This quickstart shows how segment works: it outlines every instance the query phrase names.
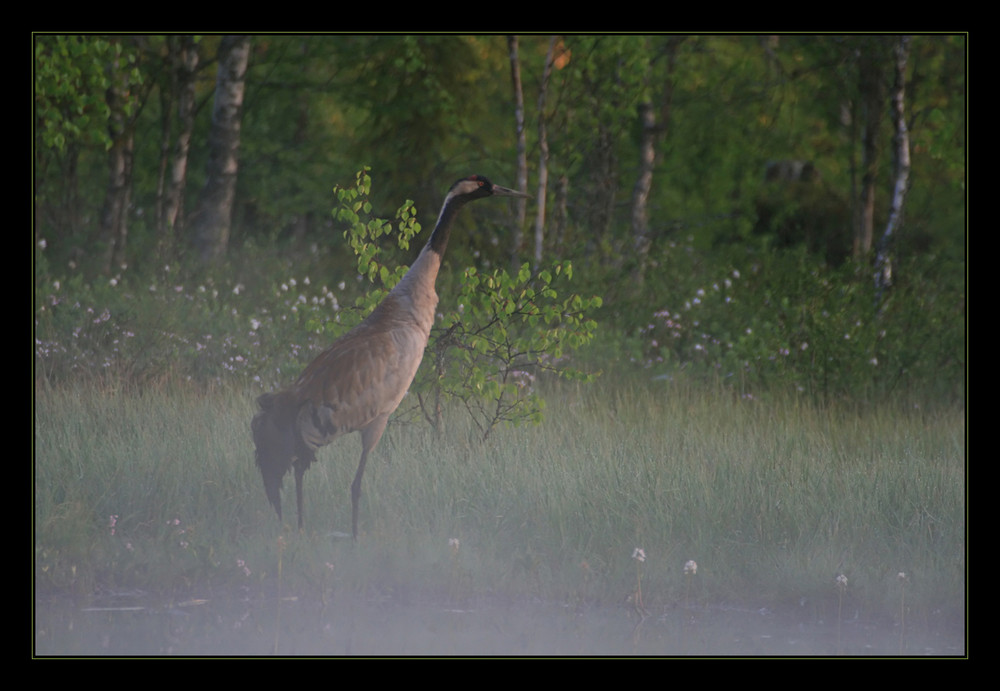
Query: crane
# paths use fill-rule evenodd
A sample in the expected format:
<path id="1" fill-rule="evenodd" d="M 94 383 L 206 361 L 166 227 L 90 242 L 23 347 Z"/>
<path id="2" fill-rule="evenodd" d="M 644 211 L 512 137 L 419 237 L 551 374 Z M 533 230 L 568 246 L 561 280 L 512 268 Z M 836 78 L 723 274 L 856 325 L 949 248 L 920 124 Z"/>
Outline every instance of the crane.
<path id="1" fill-rule="evenodd" d="M 415 376 L 427 345 L 438 301 L 435 284 L 455 216 L 464 205 L 473 200 L 494 196 L 530 198 L 527 194 L 493 184 L 483 176 L 475 175 L 458 180 L 448 191 L 431 236 L 410 269 L 368 317 L 336 341 L 310 363 L 291 387 L 261 395 L 257 400 L 259 408 L 251 424 L 256 451 L 256 463 L 262 475 L 266 495 L 281 519 L 281 490 L 283 477 L 291 468 L 294 472 L 299 530 L 303 525 L 303 475 L 316 458 L 315 452 L 338 437 L 356 431 L 361 432 L 362 452 L 351 488 L 352 510 L 352 537 L 358 539 L 358 510 L 362 478 L 368 456 L 382 437 L 390 414 L 397 408 Z"/>

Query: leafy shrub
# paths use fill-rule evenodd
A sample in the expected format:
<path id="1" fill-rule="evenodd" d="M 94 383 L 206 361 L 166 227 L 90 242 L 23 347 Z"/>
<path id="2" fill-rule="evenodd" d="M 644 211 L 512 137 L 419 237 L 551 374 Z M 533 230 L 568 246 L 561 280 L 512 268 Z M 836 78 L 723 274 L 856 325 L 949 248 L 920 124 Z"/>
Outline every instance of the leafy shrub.
<path id="1" fill-rule="evenodd" d="M 642 345 L 641 363 L 664 378 L 682 370 L 694 376 L 718 378 L 731 383 L 744 396 L 772 388 L 791 388 L 822 402 L 838 396 L 862 399 L 917 389 L 934 397 L 961 398 L 964 366 L 964 288 L 942 275 L 927 281 L 928 264 L 912 261 L 897 268 L 898 281 L 886 302 L 877 307 L 870 272 L 853 263 L 836 268 L 825 266 L 802 249 L 747 254 L 741 259 L 728 258 L 712 261 L 687 248 L 669 255 L 670 273 L 688 277 L 681 289 L 663 291 L 665 296 L 636 334 Z"/>
<path id="2" fill-rule="evenodd" d="M 439 429 L 444 403 L 453 399 L 463 403 L 485 439 L 498 423 L 541 422 L 544 402 L 533 387 L 537 377 L 544 373 L 554 373 L 559 376 L 589 380 L 592 376 L 572 363 L 568 354 L 592 341 L 597 325 L 588 313 L 602 304 L 599 297 L 584 298 L 575 293 L 561 300 L 555 286 L 572 278 L 572 264 L 558 261 L 551 269 L 533 273 L 526 262 L 513 277 L 503 268 L 484 275 L 473 268 L 465 270 L 456 308 L 443 314 L 440 326 L 433 328 L 428 350 L 433 353 L 434 367 L 423 367 L 418 375 L 418 390 L 428 392 L 428 398 L 420 397 L 420 407 L 426 419 Z"/>

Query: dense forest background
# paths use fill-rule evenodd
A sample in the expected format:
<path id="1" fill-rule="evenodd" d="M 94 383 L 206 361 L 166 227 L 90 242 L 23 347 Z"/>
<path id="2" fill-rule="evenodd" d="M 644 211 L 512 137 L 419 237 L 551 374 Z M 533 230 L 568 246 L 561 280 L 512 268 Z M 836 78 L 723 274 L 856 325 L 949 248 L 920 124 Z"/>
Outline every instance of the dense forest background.
<path id="1" fill-rule="evenodd" d="M 531 267 L 521 282 L 553 277 L 545 268 L 558 266 L 567 285 L 551 285 L 552 294 L 579 296 L 597 331 L 547 354 L 590 373 L 635 371 L 651 378 L 699 377 L 722 382 L 744 397 L 788 387 L 810 397 L 957 403 L 965 398 L 966 37 L 959 35 L 352 36 L 36 35 L 34 39 L 34 313 L 36 382 L 109 375 L 143 384 L 171 377 L 213 383 L 232 376 L 265 387 L 289 379 L 332 334 L 323 322 L 350 323 L 349 306 L 370 292 L 338 215 L 334 188 L 354 186 L 359 171 L 368 170 L 370 216 L 389 219 L 411 199 L 426 230 L 451 182 L 474 172 L 534 195 L 527 203 L 471 206 L 452 239 L 439 287 L 443 310 L 452 310 L 471 269 L 484 274 Z M 386 265 L 407 264 L 414 254 L 385 243 Z"/>

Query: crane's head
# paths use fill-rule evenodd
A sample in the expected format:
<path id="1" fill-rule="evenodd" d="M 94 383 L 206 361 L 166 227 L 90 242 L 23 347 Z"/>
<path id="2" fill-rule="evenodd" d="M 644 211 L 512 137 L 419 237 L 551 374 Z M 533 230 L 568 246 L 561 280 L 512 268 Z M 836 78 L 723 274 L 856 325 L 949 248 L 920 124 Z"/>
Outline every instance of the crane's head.
<path id="1" fill-rule="evenodd" d="M 494 184 L 485 177 L 480 175 L 473 175 L 466 178 L 461 179 L 454 183 L 447 194 L 434 230 L 428 243 L 429 250 L 442 257 L 446 246 L 451 224 L 457 212 L 467 203 L 473 200 L 493 196 L 529 198 L 529 195 Z"/>
<path id="2" fill-rule="evenodd" d="M 480 175 L 473 175 L 456 181 L 449 191 L 445 201 L 446 205 L 450 202 L 458 202 L 463 203 L 476 199 L 492 196 L 502 196 L 524 198 L 530 198 L 530 195 L 494 184 L 485 177 Z"/>

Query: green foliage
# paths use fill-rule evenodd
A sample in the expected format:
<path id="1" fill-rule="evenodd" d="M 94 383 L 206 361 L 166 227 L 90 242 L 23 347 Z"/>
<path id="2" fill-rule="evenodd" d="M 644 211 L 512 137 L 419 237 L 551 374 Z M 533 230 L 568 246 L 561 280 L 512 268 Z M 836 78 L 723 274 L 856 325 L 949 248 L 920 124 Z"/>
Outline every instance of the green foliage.
<path id="1" fill-rule="evenodd" d="M 336 188 L 335 192 L 339 206 L 335 211 L 334 215 L 338 222 L 348 224 L 344 236 L 357 257 L 358 273 L 373 282 L 377 277 L 388 292 L 405 274 L 407 267 L 397 267 L 394 271 L 381 261 L 379 239 L 392 233 L 391 222 L 372 216 L 373 207 L 369 197 L 371 190 L 370 167 L 357 172 L 355 186 L 351 188 Z M 396 211 L 397 245 L 402 250 L 409 250 L 409 242 L 422 229 L 415 216 L 416 212 L 413 201 L 408 200 Z M 366 298 L 372 309 L 381 299 L 383 293 L 377 296 L 374 303 Z M 362 223 L 362 216 L 368 220 Z"/>
<path id="2" fill-rule="evenodd" d="M 107 129 L 107 121 L 111 112 L 104 95 L 111 83 L 111 64 L 123 56 L 121 42 L 104 39 L 57 35 L 36 38 L 34 49 L 35 67 L 34 71 L 35 129 L 43 147 L 63 152 L 72 144 L 97 144 L 106 149 L 112 145 Z M 129 62 L 134 62 L 134 55 L 125 55 Z M 141 77 L 137 71 L 133 75 L 136 80 L 141 81 Z"/>
<path id="3" fill-rule="evenodd" d="M 109 175 L 107 151 L 120 142 L 125 131 L 130 131 L 140 112 L 148 79 L 136 41 L 125 37 L 45 35 L 34 37 L 34 173 L 35 236 L 49 241 L 51 251 L 61 252 L 63 260 L 92 269 L 92 263 L 81 261 L 88 253 L 101 258 L 104 240 L 96 238 Z M 93 265 L 103 267 L 103 259 L 98 259 Z"/>
<path id="4" fill-rule="evenodd" d="M 440 431 L 444 412 L 451 400 L 461 401 L 475 422 L 484 440 L 498 424 L 540 423 L 544 403 L 533 385 L 536 377 L 549 372 L 566 377 L 586 379 L 590 376 L 569 363 L 569 355 L 591 341 L 598 325 L 589 312 L 600 307 L 601 298 L 568 294 L 561 298 L 562 284 L 572 279 L 572 264 L 558 261 L 550 268 L 533 273 L 525 263 L 514 277 L 502 269 L 485 274 L 474 268 L 465 269 L 453 310 L 443 312 L 437 325 L 432 330 L 424 362 L 414 385 L 423 417 Z M 336 220 L 349 225 L 344 235 L 357 257 L 358 274 L 382 285 L 357 299 L 354 317 L 358 322 L 370 313 L 407 271 L 406 265 L 390 269 L 383 260 L 380 240 L 394 232 L 393 223 L 372 215 L 371 178 L 368 167 L 357 173 L 354 187 L 337 189 Z M 395 214 L 395 231 L 398 247 L 405 251 L 421 228 L 412 201 L 407 200 Z M 345 323 L 335 325 L 334 333 L 341 333 Z"/>
<path id="5" fill-rule="evenodd" d="M 486 209 L 473 206 L 460 220 L 478 232 L 454 234 L 442 277 L 442 318 L 431 337 L 474 333 L 506 308 L 492 304 L 487 279 L 503 285 L 516 308 L 495 344 L 536 337 L 539 329 L 519 314 L 521 293 L 540 310 L 565 304 L 571 293 L 602 295 L 599 368 L 635 361 L 666 377 L 681 370 L 721 377 L 745 393 L 797 387 L 817 398 L 922 389 L 933 399 L 962 379 L 964 336 L 965 43 L 962 36 L 914 36 L 907 94 L 913 160 L 905 223 L 898 236 L 892 296 L 877 320 L 869 307 L 869 270 L 841 264 L 852 210 L 851 174 L 857 175 L 857 115 L 842 108 L 857 101 L 860 48 L 885 61 L 892 37 L 690 36 L 675 44 L 676 69 L 667 71 L 668 37 L 562 36 L 549 96 L 550 194 L 545 257 L 573 259 L 573 288 L 546 263 L 553 282 L 509 268 L 509 237 Z M 178 255 L 167 269 L 154 248 L 174 244 L 154 234 L 170 100 L 162 36 L 133 41 L 118 37 L 52 36 L 35 37 L 35 294 L 39 373 L 57 380 L 113 370 L 136 382 L 176 376 L 203 381 L 250 375 L 262 386 L 286 382 L 318 349 L 363 317 L 405 272 L 405 252 L 419 228 L 413 210 L 439 204 L 441 182 L 458 174 L 510 167 L 511 109 L 505 41 L 498 36 L 380 37 L 255 36 L 247 93 L 230 264 L 207 275 Z M 111 84 L 135 86 L 120 105 L 136 119 L 127 267 L 96 278 L 90 273 L 106 174 L 110 111 L 104 96 Z M 663 127 L 649 203 L 650 272 L 640 292 L 622 277 L 630 271 L 632 239 L 626 212 L 638 141 L 635 105 L 650 100 Z M 808 160 L 822 176 L 816 184 L 767 189 L 765 161 Z M 521 41 L 527 122 L 532 123 L 535 86 L 551 37 L 534 36 Z M 201 107 L 191 144 L 186 207 L 190 212 L 200 179 L 210 107 Z M 330 218 L 329 179 L 352 174 L 357 160 L 376 161 L 361 187 L 338 191 L 338 214 Z M 445 399 L 458 389 L 422 371 L 424 412 L 435 420 L 434 391 Z M 875 218 L 884 213 L 892 158 L 881 156 Z M 519 371 L 533 347 L 524 342 L 506 367 L 500 351 L 494 372 Z M 198 43 L 202 77 L 210 75 L 215 37 Z M 212 79 L 199 79 L 198 102 L 210 104 Z M 340 231 L 359 222 L 366 228 L 342 241 Z M 479 351 L 445 348 L 448 361 Z M 393 216 L 396 199 L 414 199 Z M 882 123 L 883 143 L 892 132 L 888 120 Z M 537 145 L 528 126 L 528 151 Z"/>
<path id="6" fill-rule="evenodd" d="M 354 324 L 352 312 L 341 307 L 354 301 L 354 282 L 326 283 L 310 279 L 310 273 L 318 271 L 318 258 L 307 264 L 247 247 L 244 253 L 245 265 L 225 265 L 213 276 L 200 271 L 189 274 L 180 265 L 162 264 L 147 272 L 121 271 L 109 278 L 86 281 L 80 273 L 63 276 L 47 265 L 44 249 L 36 251 L 35 318 L 35 372 L 37 380 L 55 386 L 79 381 L 94 382 L 110 389 L 145 387 L 183 380 L 210 387 L 226 382 L 268 389 L 285 385 L 300 372 L 303 366 L 329 344 L 330 336 L 322 326 L 329 323 L 332 331 L 341 318 Z"/>
<path id="7" fill-rule="evenodd" d="M 803 247 L 816 257 L 824 260 L 833 266 L 839 266 L 850 256 L 852 245 L 850 205 L 828 187 L 818 182 L 774 182 L 764 185 L 755 201 L 757 221 L 754 227 L 754 233 L 765 238 L 778 248 Z M 877 214 L 877 223 L 883 219 L 886 214 Z"/>
<path id="8" fill-rule="evenodd" d="M 643 348 L 637 360 L 664 379 L 679 374 L 727 382 L 746 397 L 789 388 L 820 402 L 843 398 L 876 402 L 915 394 L 918 400 L 957 401 L 964 397 L 964 284 L 932 275 L 950 273 L 936 257 L 906 263 L 890 302 L 877 312 L 870 272 L 851 263 L 833 269 L 803 250 L 757 252 L 739 257 L 716 256 L 716 262 L 689 247 L 677 247 L 662 257 L 672 276 L 686 276 L 685 280 L 662 290 L 663 300 L 633 331 Z"/>
<path id="9" fill-rule="evenodd" d="M 850 175 L 857 162 L 856 122 L 846 122 L 845 104 L 857 103 L 858 53 L 863 47 L 883 62 L 890 59 L 892 37 L 688 36 L 679 44 L 674 71 L 668 73 L 665 46 L 677 37 L 563 36 L 549 104 L 552 175 L 568 177 L 572 212 L 583 226 L 563 239 L 588 238 L 594 224 L 602 253 L 615 253 L 618 240 L 628 240 L 628 215 L 612 210 L 627 199 L 637 148 L 636 103 L 653 102 L 663 131 L 650 201 L 650 225 L 663 229 L 679 223 L 695 231 L 700 247 L 732 234 L 703 220 L 744 213 L 767 159 L 794 158 L 813 161 L 841 198 L 850 198 Z M 438 202 L 437 181 L 473 167 L 511 165 L 511 94 L 504 78 L 509 69 L 503 36 L 257 36 L 247 84 L 234 238 L 266 236 L 293 228 L 310 234 L 320 229 L 326 178 L 351 174 L 357 160 L 372 161 L 383 174 L 378 199 L 413 198 L 421 209 Z M 136 130 L 133 221 L 153 217 L 163 153 L 161 137 L 172 104 L 160 36 L 133 43 L 121 38 L 52 35 L 35 37 L 36 139 L 38 148 L 59 152 L 69 143 L 102 153 L 109 143 L 105 94 L 111 79 L 163 92 L 143 109 Z M 962 36 L 914 36 L 909 101 L 913 162 L 913 222 L 962 206 L 961 189 L 964 180 L 965 42 Z M 550 38 L 528 36 L 522 41 L 526 104 L 534 104 L 533 91 Z M 200 108 L 188 171 L 192 190 L 198 186 L 210 108 Z M 81 175 L 81 199 L 101 199 L 103 175 Z M 37 187 L 42 198 L 55 202 L 62 177 L 53 175 Z M 206 78 L 216 38 L 198 43 Z M 881 157 L 879 190 L 888 189 L 891 160 Z M 51 232 L 79 234 L 88 228 L 67 221 Z M 927 232 L 940 237 L 943 231 L 926 222 Z M 668 109 L 664 84 L 671 84 L 672 98 Z M 743 227 L 748 219 L 733 218 L 730 226 Z M 199 92 L 199 101 L 210 102 L 208 89 Z M 529 148 L 536 130 L 527 128 Z M 887 119 L 882 139 L 892 133 Z"/>
<path id="10" fill-rule="evenodd" d="M 603 304 L 599 296 L 588 298 L 572 293 L 560 298 L 564 284 L 572 278 L 572 264 L 558 261 L 550 268 L 533 273 L 526 262 L 513 277 L 503 268 L 484 274 L 473 268 L 465 269 L 455 309 L 444 312 L 440 325 L 433 329 L 426 360 L 433 358 L 433 367 L 425 367 L 418 373 L 417 388 L 421 393 L 420 406 L 425 417 L 440 430 L 442 412 L 451 400 L 461 401 L 485 440 L 500 423 L 542 422 L 544 403 L 535 385 L 536 379 L 549 372 L 567 378 L 589 380 L 593 377 L 574 363 L 570 354 L 589 343 L 595 335 L 597 323 L 590 315 Z"/>
<path id="11" fill-rule="evenodd" d="M 247 295 L 241 296 L 241 285 L 211 281 L 189 282 L 168 266 L 145 281 L 135 276 L 119 274 L 105 281 L 85 282 L 79 274 L 65 281 L 55 278 L 39 282 L 35 295 L 36 376 L 52 385 L 77 380 L 106 382 L 111 388 L 145 386 L 175 378 L 208 382 L 236 374 L 246 378 L 257 364 L 251 353 L 261 353 L 247 337 L 253 333 L 252 325 L 242 310 L 253 310 Z"/>
<path id="12" fill-rule="evenodd" d="M 355 122 L 345 120 L 344 112 L 352 106 L 330 92 L 330 72 L 339 68 L 347 37 L 342 41 L 307 35 L 292 36 L 253 36 L 252 43 L 253 57 L 249 68 L 241 129 L 239 184 L 243 203 L 238 206 L 235 227 L 240 236 L 277 238 L 290 234 L 298 238 L 329 226 L 324 222 L 329 204 L 329 179 L 355 172 L 355 162 L 343 143 L 351 137 Z M 204 151 L 199 144 L 208 134 L 196 134 L 193 156 Z M 192 183 L 200 179 L 202 171 L 197 167 L 191 171 Z M 201 48 L 206 57 L 214 46 Z M 210 67 L 214 62 L 203 59 Z"/>
<path id="13" fill-rule="evenodd" d="M 370 162 L 379 173 L 378 186 L 372 197 L 376 207 L 387 208 L 401 197 L 414 199 L 418 208 L 434 208 L 440 201 L 441 181 L 510 166 L 513 142 L 506 129 L 511 119 L 506 104 L 510 98 L 505 43 L 503 36 L 422 35 L 418 36 L 362 36 L 338 37 L 333 43 L 331 98 L 324 99 L 320 107 L 331 114 L 326 121 L 338 123 L 333 150 L 343 157 L 343 166 L 331 172 L 339 180 L 355 171 L 356 161 Z"/>

